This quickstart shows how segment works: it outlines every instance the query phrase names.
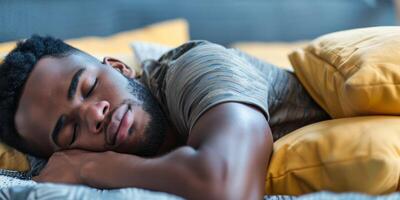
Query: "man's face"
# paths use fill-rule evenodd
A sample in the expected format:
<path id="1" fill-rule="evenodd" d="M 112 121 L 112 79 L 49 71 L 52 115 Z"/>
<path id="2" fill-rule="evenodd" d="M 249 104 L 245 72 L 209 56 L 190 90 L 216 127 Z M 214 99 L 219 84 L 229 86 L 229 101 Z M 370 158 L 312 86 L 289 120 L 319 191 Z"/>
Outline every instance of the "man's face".
<path id="1" fill-rule="evenodd" d="M 110 150 L 123 153 L 142 154 L 154 154 L 163 141 L 166 121 L 155 99 L 150 95 L 149 91 L 135 80 L 125 77 L 132 75 L 131 70 L 117 60 L 109 59 L 102 63 L 83 54 L 77 53 L 62 58 L 46 57 L 39 60 L 30 75 L 23 90 L 15 117 L 16 129 L 29 146 L 40 155 L 49 156 L 55 151 L 67 149 L 80 149 L 92 151 L 103 151 Z"/>

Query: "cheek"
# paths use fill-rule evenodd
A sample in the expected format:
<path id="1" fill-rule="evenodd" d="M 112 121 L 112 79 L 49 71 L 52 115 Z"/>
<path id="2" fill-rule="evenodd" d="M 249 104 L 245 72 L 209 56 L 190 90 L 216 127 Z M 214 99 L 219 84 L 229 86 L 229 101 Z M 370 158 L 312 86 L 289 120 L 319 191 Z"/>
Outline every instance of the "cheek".
<path id="1" fill-rule="evenodd" d="M 115 106 L 120 104 L 124 100 L 133 97 L 129 91 L 128 88 L 128 84 L 129 86 L 128 80 L 126 80 L 126 78 L 119 74 L 114 74 L 119 72 L 113 72 L 111 71 L 109 75 L 103 76 L 102 81 L 99 86 L 99 90 L 100 96 L 98 97 L 102 100 L 109 100 L 111 104 Z"/>

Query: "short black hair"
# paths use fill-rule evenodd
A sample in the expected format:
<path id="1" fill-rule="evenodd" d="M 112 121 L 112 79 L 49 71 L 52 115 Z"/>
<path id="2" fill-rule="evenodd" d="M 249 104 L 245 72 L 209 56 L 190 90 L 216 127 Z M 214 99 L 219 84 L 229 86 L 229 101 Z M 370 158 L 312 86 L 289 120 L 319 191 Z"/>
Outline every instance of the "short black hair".
<path id="1" fill-rule="evenodd" d="M 39 60 L 44 57 L 65 57 L 74 53 L 75 52 L 80 51 L 58 39 L 48 36 L 43 37 L 38 35 L 32 35 L 31 37 L 25 40 L 18 42 L 16 47 L 8 54 L 0 65 L 0 140 L 13 147 L 23 152 L 35 155 L 35 154 L 32 150 L 28 149 L 26 141 L 23 140 L 17 131 L 15 125 L 15 116 L 19 101 L 26 82 L 31 72 Z"/>

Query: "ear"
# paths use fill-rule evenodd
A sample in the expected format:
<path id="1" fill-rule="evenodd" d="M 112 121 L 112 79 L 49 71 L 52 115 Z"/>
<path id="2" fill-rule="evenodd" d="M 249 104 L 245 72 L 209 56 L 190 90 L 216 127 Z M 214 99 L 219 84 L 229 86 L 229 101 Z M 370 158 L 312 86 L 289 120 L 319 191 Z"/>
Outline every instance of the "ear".
<path id="1" fill-rule="evenodd" d="M 119 71 L 124 75 L 130 78 L 135 78 L 136 76 L 136 72 L 121 61 L 115 58 L 109 57 L 104 57 L 103 61 L 103 65 L 104 64 L 108 65 Z"/>

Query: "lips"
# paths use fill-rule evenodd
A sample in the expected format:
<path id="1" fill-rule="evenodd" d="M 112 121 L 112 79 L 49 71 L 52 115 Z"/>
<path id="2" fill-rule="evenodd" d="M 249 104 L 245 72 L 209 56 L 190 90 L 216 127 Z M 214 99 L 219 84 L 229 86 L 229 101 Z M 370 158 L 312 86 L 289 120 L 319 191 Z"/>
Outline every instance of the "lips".
<path id="1" fill-rule="evenodd" d="M 111 117 L 111 119 L 108 126 L 106 130 L 106 142 L 111 145 L 116 146 L 120 144 L 127 138 L 129 130 L 133 123 L 134 119 L 134 117 L 132 109 L 127 104 L 123 104 L 114 111 Z"/>

